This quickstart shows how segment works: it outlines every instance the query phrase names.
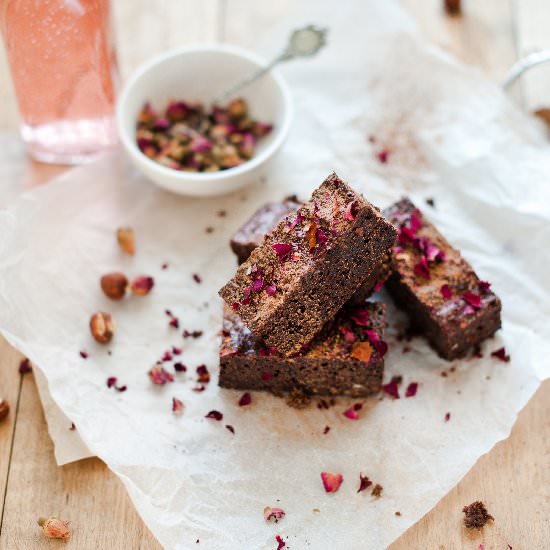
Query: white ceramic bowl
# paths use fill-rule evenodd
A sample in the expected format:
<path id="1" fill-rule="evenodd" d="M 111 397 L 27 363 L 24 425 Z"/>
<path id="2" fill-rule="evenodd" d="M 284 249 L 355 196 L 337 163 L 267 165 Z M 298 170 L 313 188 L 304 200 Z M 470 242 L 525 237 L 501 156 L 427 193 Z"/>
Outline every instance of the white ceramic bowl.
<path id="1" fill-rule="evenodd" d="M 210 196 L 228 193 L 257 180 L 267 173 L 268 165 L 286 137 L 291 123 L 293 109 L 288 88 L 276 71 L 272 71 L 244 89 L 237 95 L 246 99 L 249 105 L 252 117 L 266 123 L 272 123 L 274 127 L 272 132 L 260 141 L 253 157 L 241 165 L 224 171 L 205 173 L 182 172 L 164 166 L 150 159 L 139 150 L 135 137 L 137 117 L 145 102 L 149 101 L 155 109 L 162 110 L 170 100 L 197 100 L 207 104 L 218 94 L 259 67 L 265 66 L 265 61 L 251 53 L 234 46 L 222 45 L 198 45 L 171 50 L 152 59 L 140 67 L 126 83 L 117 103 L 117 124 L 121 142 L 135 164 L 140 170 L 161 187 L 179 194 L 195 196 Z"/>

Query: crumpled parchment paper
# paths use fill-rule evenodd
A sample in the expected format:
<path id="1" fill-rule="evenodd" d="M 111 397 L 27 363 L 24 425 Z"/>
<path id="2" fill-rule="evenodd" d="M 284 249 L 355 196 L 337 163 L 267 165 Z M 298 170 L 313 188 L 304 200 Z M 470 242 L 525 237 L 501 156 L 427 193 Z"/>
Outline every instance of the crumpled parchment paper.
<path id="1" fill-rule="evenodd" d="M 479 457 L 508 435 L 518 413 L 550 371 L 550 301 L 547 278 L 550 231 L 550 149 L 542 126 L 513 107 L 495 86 L 427 44 L 393 2 L 356 1 L 334 12 L 327 3 L 303 3 L 285 18 L 285 29 L 312 18 L 331 27 L 331 45 L 314 61 L 284 67 L 296 101 L 296 120 L 290 137 L 267 181 L 230 196 L 206 200 L 177 197 L 157 189 L 134 170 L 120 153 L 68 173 L 0 210 L 0 332 L 35 363 L 45 376 L 52 399 L 75 426 L 90 452 L 102 458 L 123 481 L 138 511 L 161 543 L 169 549 L 200 548 L 276 548 L 275 535 L 281 535 L 289 548 L 383 548 L 433 507 L 464 475 Z M 503 298 L 503 329 L 483 346 L 483 358 L 448 363 L 438 358 L 422 340 L 396 342 L 401 316 L 392 309 L 385 377 L 403 375 L 402 399 L 367 399 L 359 421 L 350 421 L 341 414 L 353 401 L 341 398 L 330 410 L 288 408 L 282 399 L 257 393 L 250 407 L 238 408 L 239 392 L 221 390 L 216 386 L 221 304 L 216 292 L 237 266 L 228 246 L 229 235 L 262 203 L 294 192 L 305 198 L 332 169 L 382 208 L 407 192 Z M 155 287 L 150 296 L 112 303 L 100 293 L 98 277 L 110 270 L 155 276 Z M 189 369 L 165 387 L 153 387 L 146 372 L 172 345 L 184 347 L 181 360 Z M 106 348 L 93 343 L 87 328 L 91 312 L 109 310 L 117 321 L 117 335 Z M 117 248 L 113 232 L 123 224 L 136 230 L 138 252 L 134 258 L 124 257 Z M 337 494 L 326 494 L 321 484 L 320 471 L 341 472 L 345 481 Z M 357 492 L 360 471 L 385 487 L 381 499 Z M 206 364 L 214 377 L 204 393 L 193 392 L 198 364 Z M 281 506 L 288 515 L 276 525 L 265 524 L 262 513 L 265 505 Z M 171 411 L 172 396 L 185 402 L 185 415 L 176 418 Z M 511 356 L 509 364 L 490 357 L 490 353 L 503 345 Z M 120 394 L 105 385 L 110 375 L 129 388 Z M 404 398 L 404 388 L 411 381 L 420 383 L 416 397 Z M 180 319 L 181 331 L 169 328 L 166 307 Z M 181 339 L 182 329 L 204 331 L 199 339 Z M 203 417 L 213 408 L 225 414 L 221 423 Z M 388 163 L 379 163 L 377 152 L 389 150 Z M 435 209 L 424 204 L 427 197 L 435 199 Z M 200 285 L 191 278 L 194 272 L 203 277 Z M 86 361 L 78 355 L 81 349 L 90 353 Z"/>

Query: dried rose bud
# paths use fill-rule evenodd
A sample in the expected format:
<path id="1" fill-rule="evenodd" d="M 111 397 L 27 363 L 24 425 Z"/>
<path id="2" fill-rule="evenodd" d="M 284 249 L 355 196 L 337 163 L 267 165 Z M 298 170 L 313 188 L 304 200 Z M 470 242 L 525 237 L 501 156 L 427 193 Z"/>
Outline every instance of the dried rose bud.
<path id="1" fill-rule="evenodd" d="M 231 118 L 234 119 L 242 118 L 246 116 L 248 111 L 247 104 L 244 99 L 240 98 L 232 100 L 228 106 L 227 110 Z"/>
<path id="2" fill-rule="evenodd" d="M 98 343 L 105 344 L 110 343 L 115 331 L 115 324 L 110 314 L 105 312 L 95 312 L 90 319 L 90 328 L 92 336 Z"/>
<path id="3" fill-rule="evenodd" d="M 130 255 L 135 255 L 135 237 L 133 229 L 128 227 L 127 227 L 117 229 L 117 240 L 120 247 L 124 252 Z"/>
<path id="4" fill-rule="evenodd" d="M 1 398 L 0 399 L 0 422 L 2 421 L 8 416 L 10 408 L 8 403 L 5 399 Z"/>
<path id="5" fill-rule="evenodd" d="M 131 285 L 131 289 L 134 294 L 140 296 L 144 296 L 148 294 L 152 289 L 154 285 L 154 279 L 149 276 L 138 276 L 132 281 Z"/>
<path id="6" fill-rule="evenodd" d="M 266 521 L 275 520 L 276 524 L 280 518 L 281 520 L 286 515 L 284 510 L 280 508 L 276 507 L 270 508 L 272 507 L 266 506 L 264 509 L 264 518 Z"/>
<path id="7" fill-rule="evenodd" d="M 42 527 L 43 532 L 46 537 L 67 540 L 69 539 L 70 535 L 68 523 L 62 520 L 52 516 L 48 518 L 39 517 L 38 521 L 38 525 Z"/>
<path id="8" fill-rule="evenodd" d="M 128 278 L 122 273 L 118 272 L 114 272 L 105 275 L 100 279 L 101 288 L 107 297 L 114 300 L 121 300 L 125 295 L 128 284 Z"/>

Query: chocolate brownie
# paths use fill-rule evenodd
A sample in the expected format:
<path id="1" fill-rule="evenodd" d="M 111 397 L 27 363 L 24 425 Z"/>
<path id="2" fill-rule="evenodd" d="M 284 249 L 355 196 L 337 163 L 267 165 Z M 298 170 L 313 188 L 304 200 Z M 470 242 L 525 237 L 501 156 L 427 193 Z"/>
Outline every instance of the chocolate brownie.
<path id="1" fill-rule="evenodd" d="M 468 262 L 448 242 L 409 199 L 405 198 L 385 210 L 384 215 L 399 228 L 398 243 L 394 249 L 393 272 L 386 285 L 398 305 L 410 314 L 413 329 L 419 329 L 443 358 L 450 360 L 464 356 L 469 350 L 494 333 L 501 325 L 501 301 L 490 289 L 490 284 L 480 280 Z"/>
<path id="2" fill-rule="evenodd" d="M 271 232 L 282 219 L 297 210 L 300 205 L 295 195 L 287 198 L 280 202 L 267 203 L 256 211 L 237 231 L 230 240 L 230 245 L 240 264 L 247 260 L 252 251 L 262 243 L 266 235 Z M 391 255 L 389 252 L 372 272 L 364 283 L 355 293 L 349 301 L 358 305 L 362 303 L 381 287 L 390 274 L 391 260 Z"/>
<path id="3" fill-rule="evenodd" d="M 273 231 L 238 269 L 236 274 L 218 293 L 239 315 L 247 327 L 257 336 L 284 355 L 295 353 L 305 344 L 311 341 L 327 321 L 331 319 L 373 272 L 396 239 L 396 230 L 379 212 L 375 207 L 354 191 L 334 173 L 314 192 L 312 198 L 298 209 L 297 214 L 279 222 Z"/>
<path id="4" fill-rule="evenodd" d="M 343 308 L 334 320 L 328 322 L 310 344 L 293 357 L 283 357 L 274 349 L 268 347 L 248 330 L 234 311 L 226 305 L 224 309 L 223 337 L 220 349 L 220 368 L 219 385 L 228 388 L 247 390 L 267 390 L 278 394 L 282 392 L 296 392 L 307 395 L 340 395 L 365 396 L 378 392 L 382 383 L 385 354 L 387 347 L 383 339 L 386 323 L 384 303 L 367 303 L 357 308 Z"/>
<path id="5" fill-rule="evenodd" d="M 300 203 L 295 195 L 285 198 L 283 201 L 268 203 L 257 210 L 247 222 L 240 227 L 230 240 L 230 245 L 233 251 L 237 256 L 239 264 L 243 263 L 250 255 L 252 251 L 264 240 L 264 236 L 271 231 L 277 224 L 281 220 L 287 215 L 295 211 L 300 207 Z"/>

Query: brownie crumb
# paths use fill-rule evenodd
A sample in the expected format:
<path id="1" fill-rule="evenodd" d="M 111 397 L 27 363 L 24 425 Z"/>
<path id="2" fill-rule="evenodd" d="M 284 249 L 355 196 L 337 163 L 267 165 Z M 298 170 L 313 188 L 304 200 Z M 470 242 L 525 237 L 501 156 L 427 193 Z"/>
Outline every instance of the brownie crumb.
<path id="1" fill-rule="evenodd" d="M 224 217 L 228 214 L 227 213 L 225 210 L 221 210 L 217 212 L 217 215 L 220 217 Z"/>
<path id="2" fill-rule="evenodd" d="M 433 208 L 435 208 L 435 200 L 432 198 L 427 198 L 426 201 L 427 204 Z"/>
<path id="3" fill-rule="evenodd" d="M 494 517 L 489 514 L 484 504 L 480 501 L 476 501 L 468 505 L 463 507 L 463 513 L 465 514 L 464 521 L 465 528 L 472 529 L 476 528 L 478 529 L 482 528 L 489 520 L 494 521 Z"/>
<path id="4" fill-rule="evenodd" d="M 444 5 L 446 13 L 450 15 L 459 15 L 461 12 L 461 0 L 444 0 Z"/>
<path id="5" fill-rule="evenodd" d="M 377 498 L 381 496 L 383 490 L 383 486 L 377 483 L 378 484 L 375 484 L 371 492 L 371 495 Z"/>
<path id="6" fill-rule="evenodd" d="M 208 234 L 210 234 L 214 232 L 214 228 L 211 226 L 209 226 L 205 228 L 205 232 Z"/>
<path id="7" fill-rule="evenodd" d="M 298 409 L 303 409 L 308 407 L 311 401 L 311 397 L 305 394 L 301 389 L 295 388 L 288 395 L 286 399 L 286 404 L 290 407 Z"/>
<path id="8" fill-rule="evenodd" d="M 401 512 L 400 511 L 396 511 L 395 514 L 395 516 L 401 516 Z"/>

